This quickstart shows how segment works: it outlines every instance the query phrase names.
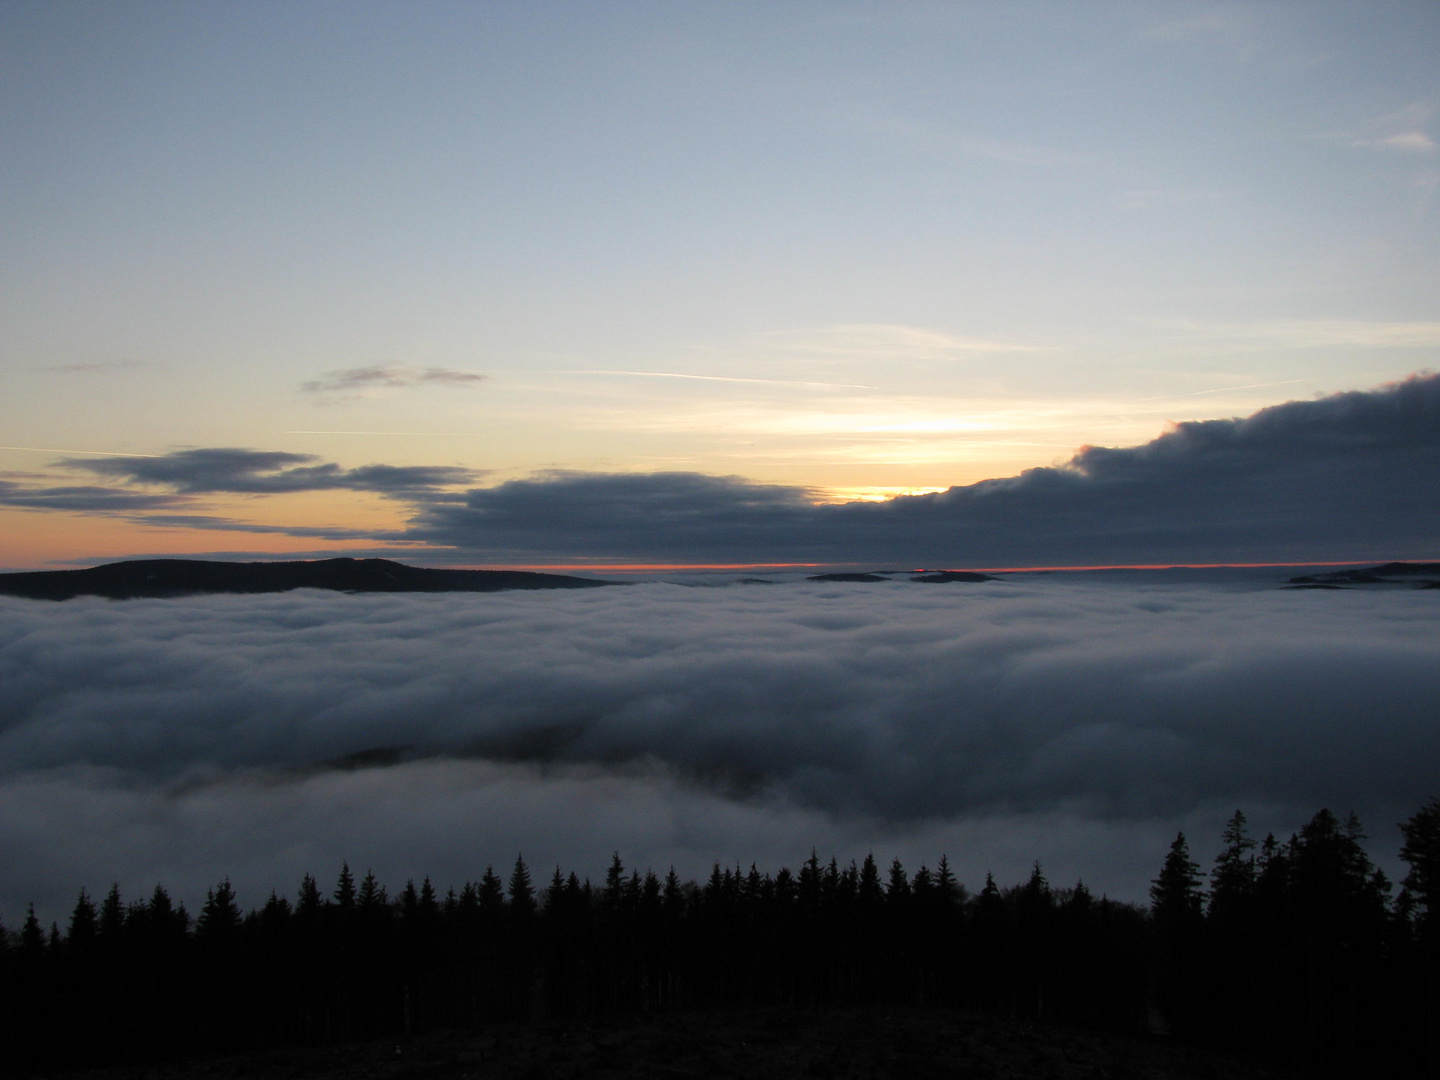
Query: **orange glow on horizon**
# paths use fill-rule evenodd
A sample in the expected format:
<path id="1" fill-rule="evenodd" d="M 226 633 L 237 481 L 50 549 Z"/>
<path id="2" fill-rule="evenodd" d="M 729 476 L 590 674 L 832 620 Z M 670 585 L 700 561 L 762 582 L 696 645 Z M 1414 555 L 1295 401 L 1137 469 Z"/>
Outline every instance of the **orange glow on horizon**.
<path id="1" fill-rule="evenodd" d="M 852 563 L 650 564 L 539 564 L 496 563 L 492 564 L 446 564 L 451 569 L 503 570 L 542 572 L 640 573 L 644 572 L 818 569 L 850 570 L 872 564 Z M 901 571 L 877 571 L 888 573 L 933 573 L 954 571 L 996 573 L 1050 572 L 1068 571 L 1258 568 L 1275 568 L 1367 565 L 1388 562 L 1425 562 L 1429 559 L 1403 559 L 1376 558 L 1364 560 L 1279 562 L 1115 564 L 984 567 L 940 567 L 911 568 Z"/>

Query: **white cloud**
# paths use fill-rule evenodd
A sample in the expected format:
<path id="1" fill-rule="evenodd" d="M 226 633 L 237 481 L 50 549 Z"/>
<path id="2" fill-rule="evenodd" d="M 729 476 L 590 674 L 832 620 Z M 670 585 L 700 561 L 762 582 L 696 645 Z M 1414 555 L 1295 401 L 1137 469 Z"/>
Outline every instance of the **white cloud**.
<path id="1" fill-rule="evenodd" d="M 1406 151 L 1430 152 L 1436 149 L 1436 143 L 1429 135 L 1421 131 L 1407 131 L 1376 140 L 1370 145 Z"/>

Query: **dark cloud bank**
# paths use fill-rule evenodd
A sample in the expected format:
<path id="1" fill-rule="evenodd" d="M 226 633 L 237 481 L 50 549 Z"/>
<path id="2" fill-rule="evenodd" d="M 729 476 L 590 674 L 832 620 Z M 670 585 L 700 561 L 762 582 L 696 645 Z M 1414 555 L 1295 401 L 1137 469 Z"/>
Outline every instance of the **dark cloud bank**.
<path id="1" fill-rule="evenodd" d="M 1092 565 L 1129 563 L 1362 560 L 1434 556 L 1440 529 L 1440 377 L 1430 374 L 1385 388 L 1275 406 L 1244 419 L 1184 423 L 1144 446 L 1124 449 L 1085 447 L 1064 467 L 1031 469 L 1015 477 L 878 503 L 815 505 L 806 490 L 688 473 L 640 475 L 561 475 L 469 491 L 463 501 L 428 507 L 416 518 L 408 535 L 442 545 L 493 554 L 728 562 L 887 562 L 947 566 Z"/>
<path id="2" fill-rule="evenodd" d="M 1083 448 L 1065 466 L 1031 469 L 1017 476 L 877 503 L 818 504 L 809 489 L 691 473 L 626 474 L 562 473 L 467 490 L 484 472 L 449 466 L 342 466 L 300 454 L 232 448 L 192 449 L 155 457 L 92 457 L 61 460 L 59 467 L 105 478 L 113 485 L 40 486 L 27 477 L 0 478 L 0 506 L 120 515 L 149 525 L 265 532 L 427 546 L 468 563 L 603 560 L 709 563 L 870 563 L 941 567 L 1065 566 L 1180 563 L 1370 561 L 1435 558 L 1440 530 L 1440 376 L 1424 374 L 1385 388 L 1280 405 L 1241 419 L 1184 423 L 1139 448 Z M 373 532 L 331 527 L 259 525 L 200 513 L 199 499 L 216 494 L 272 495 L 325 490 L 369 491 L 414 507 L 406 529 Z M 390 369 L 359 369 L 342 375 L 361 377 Z"/>
<path id="3" fill-rule="evenodd" d="M 316 593 L 133 602 L 0 600 L 0 912 L 11 920 L 32 896 L 57 913 L 82 883 L 146 888 L 160 878 L 193 898 L 227 872 L 255 899 L 346 858 L 395 881 L 426 872 L 456 882 L 515 855 L 596 873 L 617 847 L 629 861 L 703 874 L 712 858 L 794 864 L 810 850 L 931 861 L 944 849 L 972 884 L 993 868 L 1003 880 L 1020 878 L 1038 856 L 1056 881 L 1082 874 L 1098 888 L 1139 900 L 1176 827 L 1192 831 L 1203 854 L 1227 813 L 1242 805 L 1261 828 L 1292 829 L 1322 805 L 1361 812 L 1382 858 L 1397 847 L 1394 824 L 1432 795 L 1440 772 L 1440 626 L 1433 592 L 1294 592 L 1212 584 L 1119 583 L 1104 575 L 1080 582 L 1040 577 L 962 586 L 818 585 L 697 589 L 659 583 L 576 594 L 346 596 Z"/>
<path id="4" fill-rule="evenodd" d="M 147 525 L 310 536 L 336 540 L 365 539 L 406 540 L 405 535 L 336 527 L 261 525 L 229 517 L 183 512 L 159 513 L 154 511 L 190 511 L 199 508 L 204 496 L 218 494 L 271 495 L 338 490 L 376 493 L 387 498 L 433 506 L 460 496 L 449 493 L 455 486 L 474 481 L 484 472 L 451 466 L 396 466 L 376 464 L 347 469 L 306 454 L 238 448 L 199 448 L 150 457 L 128 456 L 69 458 L 58 461 L 59 468 L 85 472 L 117 482 L 119 486 L 81 485 L 45 486 L 31 482 L 0 478 L 0 507 L 123 516 Z"/>

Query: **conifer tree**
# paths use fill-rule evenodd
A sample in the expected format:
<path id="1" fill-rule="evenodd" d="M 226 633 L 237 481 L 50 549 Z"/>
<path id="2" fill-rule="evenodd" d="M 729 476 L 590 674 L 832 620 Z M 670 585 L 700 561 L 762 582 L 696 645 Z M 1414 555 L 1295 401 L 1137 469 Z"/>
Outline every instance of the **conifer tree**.
<path id="1" fill-rule="evenodd" d="M 118 943 L 124 928 L 125 916 L 125 907 L 122 901 L 118 883 L 113 883 L 111 888 L 101 906 L 97 929 L 100 940 L 112 946 Z"/>
<path id="2" fill-rule="evenodd" d="M 388 898 L 384 886 L 379 883 L 375 877 L 372 870 L 367 870 L 366 876 L 363 880 L 358 891 L 356 902 L 362 912 L 375 912 L 388 906 Z"/>
<path id="3" fill-rule="evenodd" d="M 933 875 L 926 865 L 922 863 L 915 875 L 912 882 L 912 893 L 916 901 L 922 908 L 934 899 L 935 887 Z"/>
<path id="4" fill-rule="evenodd" d="M 902 905 L 910 896 L 910 884 L 900 860 L 896 856 L 891 863 L 886 893 L 888 901 L 895 905 Z"/>
<path id="5" fill-rule="evenodd" d="M 858 887 L 858 898 L 862 908 L 873 909 L 879 907 L 884 897 L 877 866 L 872 853 L 867 853 L 860 871 Z"/>
<path id="6" fill-rule="evenodd" d="M 516 915 L 525 916 L 535 912 L 535 896 L 530 874 L 522 856 L 518 856 L 509 881 L 509 900 L 511 909 Z"/>
<path id="7" fill-rule="evenodd" d="M 617 850 L 612 856 L 612 860 L 607 872 L 601 898 L 602 906 L 607 910 L 612 912 L 619 909 L 625 890 L 625 877 L 624 866 Z"/>
<path id="8" fill-rule="evenodd" d="M 811 856 L 802 864 L 798 885 L 799 900 L 808 910 L 818 907 L 821 897 L 821 872 L 816 850 L 812 848 Z"/>
<path id="9" fill-rule="evenodd" d="M 1258 845 L 1245 833 L 1246 820 L 1243 812 L 1237 809 L 1222 834 L 1223 850 L 1217 857 L 1211 875 L 1209 913 L 1212 917 L 1227 920 L 1241 917 L 1254 898 L 1257 873 L 1256 862 L 1253 850 Z"/>
<path id="10" fill-rule="evenodd" d="M 439 906 L 434 887 L 428 875 L 423 879 L 418 900 L 418 910 L 426 918 L 432 921 L 439 916 Z"/>
<path id="11" fill-rule="evenodd" d="M 561 911 L 565 893 L 565 880 L 560 867 L 557 862 L 552 878 L 545 895 L 545 909 L 548 913 Z"/>
<path id="12" fill-rule="evenodd" d="M 1156 1000 L 1169 1022 L 1182 1030 L 1192 1030 L 1197 1024 L 1196 1007 L 1198 996 L 1204 897 L 1200 885 L 1199 866 L 1191 859 L 1184 835 L 1181 831 L 1172 843 L 1161 869 L 1150 890 L 1151 910 L 1156 942 Z"/>
<path id="13" fill-rule="evenodd" d="M 943 907 L 950 908 L 962 902 L 965 898 L 964 890 L 949 867 L 947 855 L 942 854 L 938 864 L 935 876 L 935 886 L 937 899 Z"/>
<path id="14" fill-rule="evenodd" d="M 242 919 L 229 878 L 225 877 L 214 889 L 208 891 L 205 903 L 197 920 L 196 927 L 197 937 L 202 941 L 215 944 L 230 944 L 238 933 Z"/>
<path id="15" fill-rule="evenodd" d="M 356 891 L 354 879 L 347 862 L 343 862 L 333 897 L 336 906 L 340 908 L 342 912 L 348 912 L 353 909 L 356 897 Z"/>
<path id="16" fill-rule="evenodd" d="M 74 951 L 85 951 L 94 943 L 97 931 L 97 917 L 95 906 L 82 886 L 75 906 L 72 912 L 65 943 Z"/>
<path id="17" fill-rule="evenodd" d="M 683 910 L 684 904 L 684 897 L 680 880 L 672 864 L 664 881 L 663 896 L 663 907 L 667 917 L 672 921 L 677 920 Z"/>
<path id="18" fill-rule="evenodd" d="M 20 933 L 20 946 L 22 955 L 33 958 L 38 962 L 39 958 L 43 955 L 45 947 L 45 935 L 36 915 L 33 901 L 28 906 L 26 919 L 22 926 Z"/>
<path id="19" fill-rule="evenodd" d="M 1188 929 L 1198 924 L 1201 918 L 1204 895 L 1200 887 L 1199 867 L 1190 857 L 1185 835 L 1181 831 L 1173 841 L 1159 874 L 1152 884 L 1150 891 L 1153 916 L 1159 926 Z"/>
<path id="20" fill-rule="evenodd" d="M 307 872 L 302 878 L 296 906 L 297 917 L 307 924 L 317 919 L 324 905 L 316 879 Z"/>
<path id="21" fill-rule="evenodd" d="M 503 910 L 505 901 L 503 884 L 491 865 L 487 865 L 486 869 L 482 877 L 479 889 L 479 897 L 481 910 L 489 915 L 494 916 Z"/>
<path id="22" fill-rule="evenodd" d="M 1419 927 L 1421 939 L 1431 945 L 1440 945 L 1440 798 L 1432 798 L 1425 806 L 1400 826 L 1405 841 L 1399 855 L 1410 867 L 1402 884 L 1411 901 L 1419 910 Z"/>

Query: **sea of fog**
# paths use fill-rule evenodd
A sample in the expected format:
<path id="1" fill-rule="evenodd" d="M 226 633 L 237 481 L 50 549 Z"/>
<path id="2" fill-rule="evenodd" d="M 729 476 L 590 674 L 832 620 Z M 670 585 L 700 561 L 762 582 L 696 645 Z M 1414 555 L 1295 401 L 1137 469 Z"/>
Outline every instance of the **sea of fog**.
<path id="1" fill-rule="evenodd" d="M 699 575 L 605 589 L 484 594 L 283 594 L 130 601 L 0 602 L 0 918 L 14 929 L 32 899 L 43 918 L 63 919 L 81 886 L 139 897 L 160 881 L 195 908 L 207 888 L 228 875 L 246 907 L 294 889 L 307 870 L 330 883 L 343 860 L 395 887 L 428 874 L 442 891 L 523 855 L 540 882 L 558 865 L 598 877 L 616 850 L 627 864 L 703 878 L 714 861 L 773 870 L 809 857 L 901 859 L 910 872 L 945 855 L 968 886 L 1022 880 L 1036 859 L 1051 882 L 1141 901 L 1177 829 L 1207 867 L 1225 817 L 1243 807 L 1256 831 L 1286 837 L 1321 806 L 1361 815 L 1375 860 L 1394 871 L 1399 822 L 1440 790 L 1440 590 L 1282 590 L 1288 570 L 1023 574 L 983 583 L 817 583 L 791 573 L 744 585 L 737 575 Z"/>

